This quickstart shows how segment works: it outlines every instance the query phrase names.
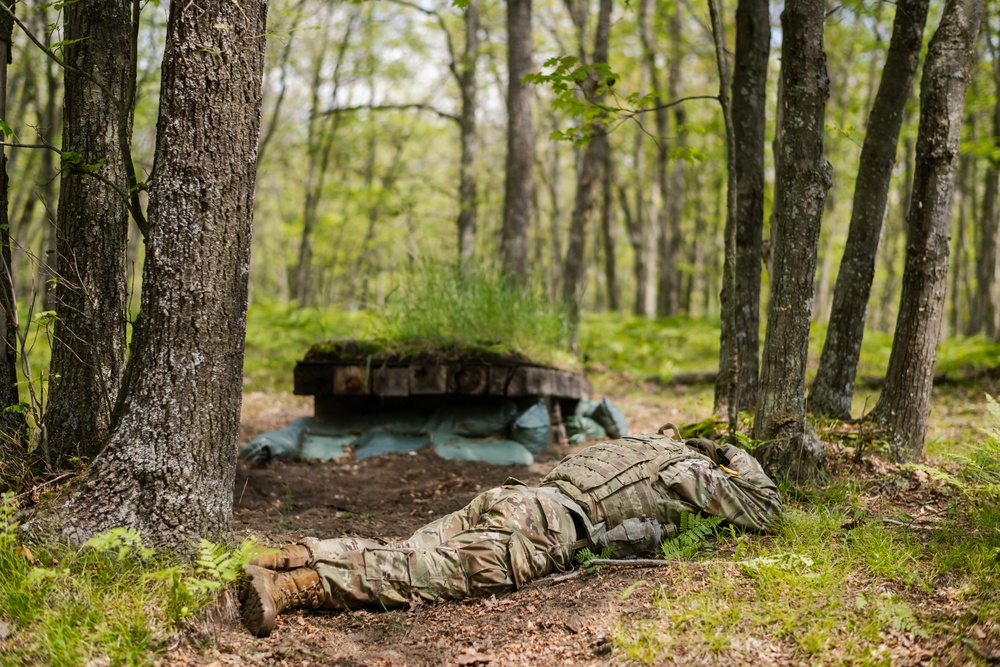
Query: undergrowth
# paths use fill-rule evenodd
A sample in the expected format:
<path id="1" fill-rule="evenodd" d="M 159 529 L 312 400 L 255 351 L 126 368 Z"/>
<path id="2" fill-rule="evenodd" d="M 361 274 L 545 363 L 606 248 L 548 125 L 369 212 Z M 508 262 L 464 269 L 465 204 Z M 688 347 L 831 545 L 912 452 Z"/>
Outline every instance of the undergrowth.
<path id="1" fill-rule="evenodd" d="M 698 552 L 708 537 L 716 535 L 719 524 L 724 520 L 719 516 L 703 516 L 682 511 L 677 535 L 664 541 L 661 545 L 659 555 L 666 560 L 691 557 Z"/>
<path id="2" fill-rule="evenodd" d="M 527 278 L 522 282 L 510 279 L 502 271 L 485 266 L 462 265 L 425 261 L 416 264 L 386 299 L 373 324 L 373 337 L 395 353 L 444 352 L 453 348 L 481 353 L 520 354 L 538 362 L 563 365 L 575 363 L 569 351 L 572 334 L 571 321 L 566 310 L 540 287 L 538 282 Z"/>
<path id="3" fill-rule="evenodd" d="M 6 494 L 0 503 L 0 665 L 149 665 L 178 642 L 185 625 L 198 619 L 218 601 L 223 589 L 235 580 L 256 550 L 255 542 L 245 542 L 234 551 L 204 540 L 198 545 L 196 561 L 182 560 L 146 547 L 133 529 L 118 528 L 93 538 L 80 550 L 61 546 L 27 547 L 19 544 L 11 494 Z"/>
<path id="4" fill-rule="evenodd" d="M 1000 614 L 1000 404 L 988 399 L 995 426 L 984 431 L 978 447 L 949 470 L 927 466 L 913 466 L 938 488 L 941 519 L 929 529 L 883 522 L 881 518 L 900 516 L 867 492 L 863 480 L 836 477 L 826 487 L 786 498 L 786 514 L 772 536 L 720 534 L 721 547 L 665 572 L 658 582 L 636 589 L 647 591 L 652 609 L 642 615 L 621 611 L 614 625 L 615 646 L 626 661 L 648 664 L 684 664 L 690 660 L 715 663 L 888 665 L 916 660 L 918 647 L 930 647 L 938 661 L 974 665 L 981 659 L 969 646 Z M 624 599 L 638 594 L 631 587 Z"/>

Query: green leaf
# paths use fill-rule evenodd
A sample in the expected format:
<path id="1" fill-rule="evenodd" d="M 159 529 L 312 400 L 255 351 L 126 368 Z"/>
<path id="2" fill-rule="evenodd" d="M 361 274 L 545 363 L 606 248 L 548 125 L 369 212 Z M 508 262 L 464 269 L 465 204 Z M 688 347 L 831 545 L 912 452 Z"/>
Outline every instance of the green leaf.
<path id="1" fill-rule="evenodd" d="M 53 51 L 57 49 L 60 49 L 66 46 L 81 42 L 89 38 L 87 36 L 82 38 L 73 39 L 67 40 L 63 40 L 53 43 L 49 45 L 49 49 Z"/>
<path id="2" fill-rule="evenodd" d="M 14 134 L 14 132 L 10 125 L 4 120 L 0 118 L 0 130 L 6 138 L 11 138 Z"/>

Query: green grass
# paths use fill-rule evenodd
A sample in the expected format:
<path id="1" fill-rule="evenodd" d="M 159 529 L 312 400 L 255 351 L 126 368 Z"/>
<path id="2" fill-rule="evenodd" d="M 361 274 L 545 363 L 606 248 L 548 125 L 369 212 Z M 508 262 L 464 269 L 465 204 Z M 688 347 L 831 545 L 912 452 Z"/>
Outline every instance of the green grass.
<path id="1" fill-rule="evenodd" d="M 650 664 L 698 662 L 887 665 L 897 663 L 914 641 L 967 664 L 973 657 L 954 639 L 972 635 L 971 626 L 990 623 L 1000 615 L 1000 486 L 1000 433 L 995 429 L 985 434 L 974 454 L 962 460 L 952 482 L 939 490 L 945 512 L 936 527 L 922 529 L 882 523 L 881 518 L 899 515 L 861 480 L 839 477 L 824 488 L 795 495 L 801 500 L 788 502 L 784 519 L 774 536 L 743 535 L 721 542 L 711 560 L 705 556 L 675 568 L 648 589 L 647 611 L 637 614 L 631 608 L 636 602 L 623 599 L 614 625 L 616 649 L 629 662 Z M 869 487 L 883 487 L 895 480 L 870 480 Z M 949 480 L 948 474 L 934 473 L 940 480 Z"/>
<path id="2" fill-rule="evenodd" d="M 175 642 L 188 624 L 199 619 L 199 611 L 216 602 L 222 589 L 234 580 L 256 549 L 249 541 L 234 552 L 202 541 L 196 560 L 159 553 L 144 547 L 134 531 L 115 529 L 93 539 L 80 551 L 59 545 L 26 548 L 18 544 L 16 525 L 9 522 L 14 508 L 9 496 L 0 497 L 0 621 L 11 630 L 11 636 L 0 644 L 0 665 L 150 665 Z"/>
<path id="3" fill-rule="evenodd" d="M 579 351 L 592 363 L 596 362 L 614 371 L 630 374 L 640 378 L 659 375 L 666 379 L 679 372 L 714 370 L 718 366 L 719 332 L 719 321 L 707 319 L 694 320 L 682 318 L 648 319 L 614 313 L 586 314 L 581 323 Z"/>
<path id="4" fill-rule="evenodd" d="M 539 362 L 564 365 L 574 363 L 569 351 L 572 334 L 571 321 L 567 312 L 540 288 L 538 281 L 529 279 L 522 285 L 506 278 L 502 272 L 489 268 L 425 262 L 416 265 L 387 298 L 375 321 L 374 338 L 396 353 L 445 352 L 453 348 L 474 352 L 508 354 L 519 354 Z"/>
<path id="5" fill-rule="evenodd" d="M 294 305 L 256 302 L 250 306 L 247 317 L 246 346 L 244 362 L 244 390 L 249 391 L 291 391 L 295 363 L 302 358 L 310 347 L 319 342 L 335 338 L 370 337 L 372 330 L 372 314 L 367 312 L 349 312 L 333 308 L 300 308 Z"/>
<path id="6" fill-rule="evenodd" d="M 568 351 L 571 333 L 569 318 L 563 310 L 532 282 L 523 287 L 514 287 L 496 270 L 473 267 L 460 271 L 453 265 L 419 264 L 389 295 L 384 306 L 370 311 L 348 312 L 333 308 L 299 308 L 285 304 L 254 303 L 248 311 L 243 386 L 247 391 L 291 390 L 294 364 L 311 348 L 331 340 L 356 339 L 367 341 L 362 348 L 366 353 L 415 354 L 448 354 L 456 350 L 473 353 L 519 354 L 538 362 L 568 367 L 578 366 L 576 358 Z"/>

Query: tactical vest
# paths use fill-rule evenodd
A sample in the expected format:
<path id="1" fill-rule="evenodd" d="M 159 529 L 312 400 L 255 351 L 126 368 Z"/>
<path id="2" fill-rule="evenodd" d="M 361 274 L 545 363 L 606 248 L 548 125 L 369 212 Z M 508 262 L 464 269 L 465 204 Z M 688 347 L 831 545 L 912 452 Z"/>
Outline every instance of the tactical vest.
<path id="1" fill-rule="evenodd" d="M 662 523 L 669 523 L 662 500 L 654 488 L 660 470 L 674 462 L 694 458 L 708 459 L 668 436 L 642 434 L 596 444 L 564 459 L 541 482 L 542 486 L 554 486 L 567 495 L 583 508 L 592 524 L 605 523 L 604 529 L 610 529 L 627 519 L 645 515 L 656 518 Z"/>

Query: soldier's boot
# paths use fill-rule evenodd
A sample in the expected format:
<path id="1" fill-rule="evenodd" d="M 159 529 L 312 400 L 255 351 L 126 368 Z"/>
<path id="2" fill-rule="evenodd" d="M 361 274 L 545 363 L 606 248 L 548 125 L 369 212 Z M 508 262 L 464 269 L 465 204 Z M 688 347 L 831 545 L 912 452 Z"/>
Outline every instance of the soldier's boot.
<path id="1" fill-rule="evenodd" d="M 287 571 L 274 571 L 249 564 L 245 569 L 246 576 L 240 589 L 241 616 L 246 628 L 256 637 L 267 637 L 275 628 L 277 615 L 290 609 L 303 608 L 317 609 L 323 606 L 325 593 L 319 574 L 312 568 L 304 567 Z"/>
<path id="2" fill-rule="evenodd" d="M 312 558 L 311 552 L 306 545 L 302 544 L 289 545 L 274 553 L 262 555 L 250 561 L 248 565 L 274 570 L 290 570 L 308 566 Z"/>

